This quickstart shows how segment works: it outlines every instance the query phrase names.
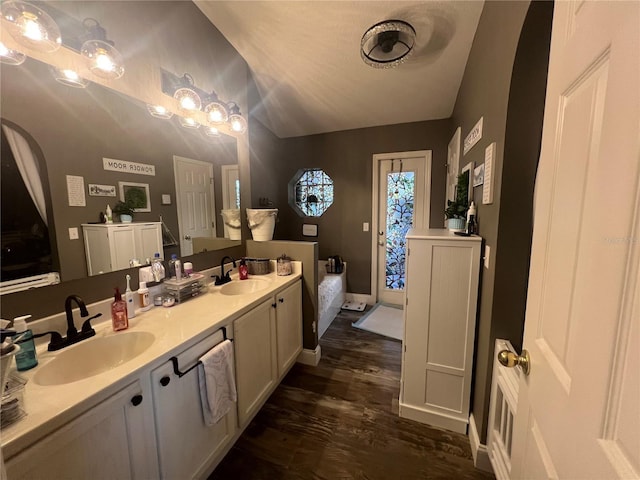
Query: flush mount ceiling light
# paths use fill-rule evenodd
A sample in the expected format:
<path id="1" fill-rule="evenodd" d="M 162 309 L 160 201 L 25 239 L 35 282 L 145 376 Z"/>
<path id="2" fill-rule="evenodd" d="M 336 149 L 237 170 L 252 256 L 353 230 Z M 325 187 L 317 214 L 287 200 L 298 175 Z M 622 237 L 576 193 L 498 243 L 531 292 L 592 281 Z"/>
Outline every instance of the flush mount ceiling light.
<path id="1" fill-rule="evenodd" d="M 88 40 L 83 43 L 80 52 L 82 56 L 86 59 L 88 67 L 93 74 L 102 78 L 109 79 L 116 79 L 121 77 L 124 73 L 124 68 L 122 56 L 114 46 L 114 42 L 107 39 L 106 35 L 106 31 L 94 18 L 87 18 L 83 21 L 83 25 L 87 31 Z"/>
<path id="2" fill-rule="evenodd" d="M 194 119 L 190 117 L 179 117 L 179 122 L 183 127 L 193 129 L 197 129 L 200 127 L 200 123 L 199 123 Z"/>
<path id="3" fill-rule="evenodd" d="M 163 106 L 159 105 L 153 105 L 147 104 L 147 109 L 149 113 L 153 116 L 157 118 L 166 119 L 170 119 L 174 114 Z"/>
<path id="4" fill-rule="evenodd" d="M 204 111 L 207 117 L 207 121 L 211 124 L 220 124 L 226 122 L 228 119 L 229 114 L 226 105 L 221 101 L 219 99 L 216 93 L 212 92 L 206 100 L 206 105 Z"/>
<path id="5" fill-rule="evenodd" d="M 366 64 L 376 68 L 392 68 L 407 60 L 413 51 L 416 35 L 415 29 L 408 23 L 400 20 L 387 20 L 374 25 L 366 31 L 361 40 L 361 57 Z"/>
<path id="6" fill-rule="evenodd" d="M 240 113 L 240 108 L 236 103 L 232 102 L 229 105 L 229 110 L 230 114 L 228 120 L 229 125 L 234 132 L 242 133 L 246 132 L 247 127 L 247 123 Z"/>
<path id="7" fill-rule="evenodd" d="M 7 1 L 2 4 L 1 9 L 2 16 L 6 23 L 6 27 L 11 36 L 20 44 L 34 50 L 45 52 L 53 52 L 59 49 L 62 43 L 60 29 L 54 20 L 45 12 L 41 9 L 29 3 L 20 1 Z"/>
<path id="8" fill-rule="evenodd" d="M 50 68 L 55 80 L 67 86 L 78 88 L 85 88 L 89 85 L 89 81 L 79 76 L 77 72 L 71 69 L 67 69 L 59 68 L 52 66 Z"/>
<path id="9" fill-rule="evenodd" d="M 17 66 L 22 64 L 26 59 L 26 55 L 16 50 L 7 48 L 4 43 L 0 42 L 0 62 L 5 64 Z"/>

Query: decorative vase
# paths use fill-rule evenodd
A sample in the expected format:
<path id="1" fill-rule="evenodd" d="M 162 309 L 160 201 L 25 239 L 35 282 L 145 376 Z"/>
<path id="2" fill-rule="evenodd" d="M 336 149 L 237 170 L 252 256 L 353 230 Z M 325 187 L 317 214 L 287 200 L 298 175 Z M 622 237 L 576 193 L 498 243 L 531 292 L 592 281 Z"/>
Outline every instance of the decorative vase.
<path id="1" fill-rule="evenodd" d="M 133 218 L 131 215 L 124 214 L 120 214 L 119 216 L 122 223 L 131 223 Z"/>
<path id="2" fill-rule="evenodd" d="M 448 227 L 449 231 L 455 232 L 456 231 L 464 231 L 465 229 L 465 220 L 462 218 L 449 218 L 448 221 Z"/>

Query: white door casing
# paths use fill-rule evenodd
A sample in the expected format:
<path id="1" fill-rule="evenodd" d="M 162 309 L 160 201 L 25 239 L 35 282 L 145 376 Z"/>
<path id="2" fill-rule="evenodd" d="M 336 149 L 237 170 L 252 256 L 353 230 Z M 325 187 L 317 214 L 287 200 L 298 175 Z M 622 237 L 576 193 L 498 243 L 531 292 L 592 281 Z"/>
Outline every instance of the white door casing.
<path id="1" fill-rule="evenodd" d="M 174 155 L 174 173 L 176 185 L 176 198 L 181 252 L 182 256 L 191 255 L 193 252 L 192 237 L 215 237 L 215 214 L 213 176 L 213 164 Z"/>
<path id="2" fill-rule="evenodd" d="M 232 165 L 222 165 L 221 168 L 223 209 L 228 209 L 241 208 L 238 201 L 239 195 L 238 188 L 239 172 L 239 168 L 237 164 Z"/>
<path id="3" fill-rule="evenodd" d="M 511 479 L 572 478 L 614 479 L 640 478 L 640 354 L 638 348 L 640 333 L 640 180 L 639 141 L 640 111 L 640 2 L 555 2 L 541 154 L 536 183 L 535 212 L 524 342 L 532 360 L 530 376 L 520 375 L 519 398 L 514 427 Z"/>
<path id="4" fill-rule="evenodd" d="M 373 190 L 372 217 L 373 221 L 372 242 L 372 282 L 371 291 L 377 301 L 398 305 L 402 305 L 404 290 L 393 290 L 385 288 L 386 230 L 386 211 L 387 173 L 394 171 L 412 171 L 416 173 L 415 183 L 413 228 L 425 228 L 429 226 L 431 170 L 431 162 L 432 154 L 430 150 L 375 154 L 373 158 Z"/>
<path id="5" fill-rule="evenodd" d="M 458 127 L 448 145 L 447 160 L 446 196 L 445 201 L 445 209 L 448 205 L 447 200 L 455 201 L 455 189 L 457 181 L 457 177 L 459 172 L 460 156 L 461 132 L 461 127 Z"/>

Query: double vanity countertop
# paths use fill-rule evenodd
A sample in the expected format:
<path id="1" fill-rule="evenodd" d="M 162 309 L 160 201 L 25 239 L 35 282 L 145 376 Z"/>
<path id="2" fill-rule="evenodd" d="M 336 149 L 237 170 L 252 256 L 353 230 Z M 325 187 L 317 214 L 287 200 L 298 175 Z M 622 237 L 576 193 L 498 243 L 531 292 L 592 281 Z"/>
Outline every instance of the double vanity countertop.
<path id="1" fill-rule="evenodd" d="M 47 343 L 41 344 L 37 347 L 38 366 L 28 371 L 17 373 L 28 381 L 24 389 L 24 409 L 28 415 L 2 430 L 2 447 L 4 460 L 10 458 L 42 437 L 58 428 L 139 378 L 144 370 L 150 370 L 168 361 L 171 356 L 176 355 L 198 341 L 230 323 L 262 302 L 270 296 L 301 278 L 301 262 L 292 262 L 293 274 L 279 277 L 275 272 L 265 275 L 249 277 L 266 283 L 266 287 L 253 292 L 229 295 L 220 292 L 221 288 L 211 285 L 199 296 L 169 308 L 157 306 L 145 312 L 137 311 L 135 318 L 129 320 L 129 328 L 120 332 L 113 332 L 109 313 L 101 316 L 101 322 L 94 325 L 96 336 L 55 352 L 47 352 Z M 38 384 L 38 371 L 58 356 L 72 349 L 88 345 L 96 338 L 131 334 L 131 332 L 149 332 L 154 338 L 150 346 L 140 354 L 109 370 L 73 382 L 50 385 Z M 76 312 L 75 317 L 76 328 L 79 328 L 83 321 Z M 242 283 L 235 274 L 228 285 Z M 90 314 L 96 314 L 94 305 L 88 305 Z M 109 306 L 112 301 L 98 302 Z M 15 371 L 15 361 L 11 367 Z"/>

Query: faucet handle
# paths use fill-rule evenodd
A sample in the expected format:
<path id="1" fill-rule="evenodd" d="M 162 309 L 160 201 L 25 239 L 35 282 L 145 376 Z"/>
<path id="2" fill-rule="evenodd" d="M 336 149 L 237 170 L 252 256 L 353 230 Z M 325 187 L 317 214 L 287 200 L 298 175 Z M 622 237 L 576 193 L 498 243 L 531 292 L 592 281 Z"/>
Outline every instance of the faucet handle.
<path id="1" fill-rule="evenodd" d="M 91 321 L 92 320 L 101 316 L 102 316 L 102 313 L 98 313 L 84 321 L 81 329 L 81 333 L 84 334 L 92 334 L 88 336 L 90 336 L 95 335 L 95 331 L 92 327 L 90 323 Z"/>
<path id="2" fill-rule="evenodd" d="M 39 338 L 49 334 L 51 335 L 50 341 L 48 345 L 48 351 L 54 351 L 59 349 L 64 346 L 64 342 L 61 334 L 55 331 L 50 331 L 32 335 L 35 338 Z"/>

